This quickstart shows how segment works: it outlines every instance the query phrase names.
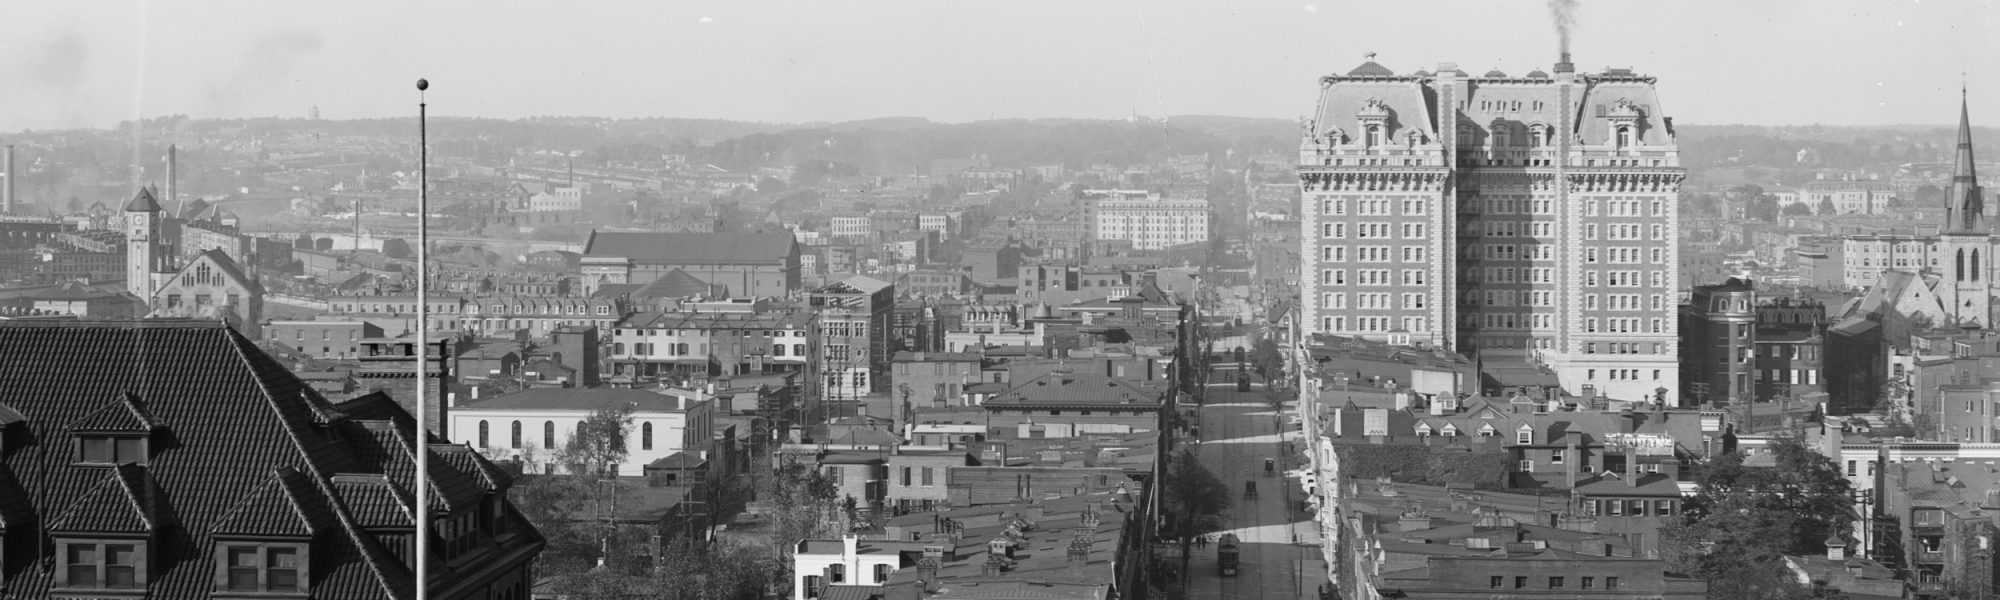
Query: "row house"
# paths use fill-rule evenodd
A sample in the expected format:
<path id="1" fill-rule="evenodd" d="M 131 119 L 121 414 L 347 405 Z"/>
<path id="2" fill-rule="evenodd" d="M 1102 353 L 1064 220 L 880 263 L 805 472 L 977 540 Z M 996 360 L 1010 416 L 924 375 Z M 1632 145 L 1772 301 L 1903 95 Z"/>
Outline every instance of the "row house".
<path id="1" fill-rule="evenodd" d="M 761 312 L 644 312 L 632 315 L 611 327 L 611 358 L 617 375 L 636 377 L 698 377 L 776 373 L 805 373 L 816 370 L 813 356 L 820 343 L 811 315 L 799 311 L 773 311 Z"/>

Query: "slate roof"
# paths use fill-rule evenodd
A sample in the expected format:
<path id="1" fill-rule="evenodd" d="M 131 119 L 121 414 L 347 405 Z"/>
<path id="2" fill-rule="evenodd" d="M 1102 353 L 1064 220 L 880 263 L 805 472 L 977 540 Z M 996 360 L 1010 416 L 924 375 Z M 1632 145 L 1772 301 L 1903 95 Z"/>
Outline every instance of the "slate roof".
<path id="1" fill-rule="evenodd" d="M 593 231 L 585 245 L 584 256 L 621 257 L 643 263 L 684 264 L 781 264 L 797 253 L 795 240 L 790 233 L 605 232 Z"/>
<path id="2" fill-rule="evenodd" d="M 0 518 L 12 532 L 42 524 L 54 533 L 106 534 L 123 532 L 149 536 L 149 598 L 206 598 L 215 586 L 214 535 L 281 535 L 305 532 L 314 535 L 313 597 L 409 598 L 415 594 L 411 572 L 367 527 L 412 527 L 407 495 L 384 494 L 385 505 L 336 481 L 350 474 L 412 483 L 415 424 L 391 399 L 377 393 L 335 407 L 243 336 L 218 321 L 0 322 L 0 402 L 22 418 L 9 428 L 9 441 L 31 440 L 29 448 L 14 447 L 0 459 Z M 114 467 L 71 465 L 65 458 L 76 427 L 152 432 L 147 463 Z M 54 548 L 9 543 L 0 562 L 10 598 L 49 598 L 53 566 L 33 558 Z M 459 510 L 491 489 L 481 473 L 431 451 L 432 484 L 442 504 Z M 543 541 L 525 522 L 507 528 L 525 533 L 494 554 L 537 553 Z M 369 434 L 370 429 L 396 432 L 401 451 Z M 462 575 L 448 574 L 437 585 L 454 585 Z M 51 444 L 58 452 L 33 451 L 38 444 Z"/>
<path id="3" fill-rule="evenodd" d="M 75 422 L 68 426 L 70 432 L 149 432 L 164 426 L 146 410 L 142 402 L 132 393 L 126 392 Z"/>
<path id="4" fill-rule="evenodd" d="M 163 210 L 156 199 L 150 189 L 142 187 L 129 202 L 125 205 L 124 210 L 128 212 L 162 212 Z"/>

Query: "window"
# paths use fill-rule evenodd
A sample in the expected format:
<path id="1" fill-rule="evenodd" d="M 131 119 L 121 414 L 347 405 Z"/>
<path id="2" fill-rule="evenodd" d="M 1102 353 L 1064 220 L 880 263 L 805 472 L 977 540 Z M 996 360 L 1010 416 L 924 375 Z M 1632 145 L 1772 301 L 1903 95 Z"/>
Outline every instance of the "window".
<path id="1" fill-rule="evenodd" d="M 1605 577 L 1605 590 L 1614 590 L 1619 589 L 1619 577 Z"/>
<path id="2" fill-rule="evenodd" d="M 543 448 L 550 451 L 556 447 L 555 440 L 555 424 L 551 421 L 545 421 L 543 431 Z"/>
<path id="3" fill-rule="evenodd" d="M 1550 464 L 1564 464 L 1565 456 L 1565 450 L 1552 450 Z"/>
<path id="4" fill-rule="evenodd" d="M 1564 577 L 1556 576 L 1552 576 L 1548 578 L 1548 585 L 1549 589 L 1562 589 L 1565 585 Z"/>
<path id="5" fill-rule="evenodd" d="M 1582 589 L 1594 589 L 1595 585 L 1595 577 L 1585 576 L 1580 578 L 1580 584 Z"/>
<path id="6" fill-rule="evenodd" d="M 653 450 L 653 424 L 649 422 L 642 424 L 641 431 L 641 440 L 642 450 Z"/>
<path id="7" fill-rule="evenodd" d="M 489 425 L 487 421 L 481 420 L 478 425 L 478 449 L 485 449 L 490 447 L 489 440 Z"/>
<path id="8" fill-rule="evenodd" d="M 133 436 L 86 435 L 78 437 L 78 451 L 76 462 L 84 464 L 112 465 L 123 464 L 147 464 L 147 438 Z"/>
<path id="9" fill-rule="evenodd" d="M 64 544 L 65 548 L 61 557 L 64 561 L 63 572 L 67 580 L 61 587 L 111 589 L 136 589 L 144 587 L 144 578 L 140 568 L 143 545 L 136 543 L 69 542 Z"/>
<path id="10" fill-rule="evenodd" d="M 830 566 L 828 581 L 831 583 L 837 584 L 845 582 L 845 564 L 835 564 Z"/>
<path id="11" fill-rule="evenodd" d="M 522 448 L 522 426 L 521 422 L 517 420 L 512 422 L 511 427 L 511 448 L 516 449 Z"/>
<path id="12" fill-rule="evenodd" d="M 934 467 L 923 467 L 921 471 L 922 479 L 922 485 L 927 487 L 934 486 Z"/>
<path id="13" fill-rule="evenodd" d="M 1526 589 L 1528 577 L 1524 576 L 1516 576 L 1514 579 L 1514 589 Z"/>
<path id="14" fill-rule="evenodd" d="M 1533 435 L 1532 430 L 1521 430 L 1517 432 L 1517 443 L 1525 445 L 1533 443 Z"/>
<path id="15" fill-rule="evenodd" d="M 883 564 L 877 564 L 873 566 L 874 576 L 874 583 L 881 584 L 886 582 L 891 572 L 889 565 Z"/>
<path id="16" fill-rule="evenodd" d="M 816 598 L 820 597 L 820 576 L 816 575 L 809 575 L 804 578 L 805 582 L 804 591 L 806 598 Z"/>
<path id="17" fill-rule="evenodd" d="M 1504 583 L 1504 576 L 1489 576 L 1489 587 L 1495 589 L 1499 589 L 1503 587 Z"/>

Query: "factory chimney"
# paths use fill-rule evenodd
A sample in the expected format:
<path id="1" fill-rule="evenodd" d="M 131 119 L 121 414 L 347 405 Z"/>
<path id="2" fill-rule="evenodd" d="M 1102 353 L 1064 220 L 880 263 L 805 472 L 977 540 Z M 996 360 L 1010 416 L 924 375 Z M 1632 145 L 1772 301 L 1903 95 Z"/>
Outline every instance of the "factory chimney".
<path id="1" fill-rule="evenodd" d="M 0 189 L 0 215 L 10 214 L 14 211 L 15 197 L 15 146 L 10 144 L 4 147 L 4 189 Z"/>
<path id="2" fill-rule="evenodd" d="M 170 144 L 167 149 L 166 160 L 166 194 L 168 202 L 178 206 L 179 198 L 177 191 L 177 146 Z"/>

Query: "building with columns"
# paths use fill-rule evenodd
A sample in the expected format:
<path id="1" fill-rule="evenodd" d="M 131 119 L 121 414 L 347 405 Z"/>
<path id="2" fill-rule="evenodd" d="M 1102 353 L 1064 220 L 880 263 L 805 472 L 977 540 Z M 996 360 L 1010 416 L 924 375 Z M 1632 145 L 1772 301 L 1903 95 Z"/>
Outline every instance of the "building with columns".
<path id="1" fill-rule="evenodd" d="M 1343 75 L 1323 76 L 1315 114 L 1303 122 L 1298 172 L 1304 195 L 1301 259 L 1308 292 L 1302 315 L 1306 331 L 1437 346 L 1480 357 L 1485 364 L 1537 363 L 1555 371 L 1568 392 L 1582 394 L 1585 386 L 1619 400 L 1651 399 L 1664 387 L 1671 402 L 1679 386 L 1675 332 L 1677 190 L 1684 176 L 1670 119 L 1665 116 L 1652 78 L 1624 69 L 1578 74 L 1565 55 L 1552 76 L 1537 69 L 1519 77 L 1494 70 L 1476 78 L 1446 62 L 1435 72 L 1396 73 L 1371 60 Z"/>

